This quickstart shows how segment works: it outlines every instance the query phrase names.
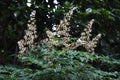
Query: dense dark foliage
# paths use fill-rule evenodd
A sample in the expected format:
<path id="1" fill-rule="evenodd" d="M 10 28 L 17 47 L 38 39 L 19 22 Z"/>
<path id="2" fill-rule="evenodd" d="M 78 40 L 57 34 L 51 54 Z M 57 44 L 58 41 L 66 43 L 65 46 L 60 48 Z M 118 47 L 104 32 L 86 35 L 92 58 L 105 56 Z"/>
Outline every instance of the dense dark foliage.
<path id="1" fill-rule="evenodd" d="M 118 79 L 120 78 L 120 60 L 120 49 L 119 51 L 120 43 L 120 1 L 118 0 L 58 0 L 59 4 L 54 4 L 52 0 L 48 2 L 44 0 L 32 0 L 32 6 L 30 7 L 29 8 L 26 4 L 27 0 L 0 0 L 0 43 L 0 75 L 0 79 L 4 79 L 4 78 L 12 80 L 16 80 L 17 77 L 19 80 L 23 79 L 27 80 L 31 78 L 36 80 L 40 78 L 44 80 L 48 80 L 47 78 L 52 75 L 51 80 L 84 80 L 95 79 L 101 80 L 101 79 L 105 80 L 109 80 Z M 18 48 L 17 41 L 21 39 L 24 35 L 24 31 L 27 27 L 26 25 L 29 18 L 30 12 L 35 9 L 37 12 L 36 17 L 36 21 L 38 33 L 39 37 L 38 36 L 38 41 L 47 37 L 45 33 L 46 29 L 47 28 L 51 30 L 53 25 L 55 24 L 59 24 L 59 22 L 68 11 L 71 7 L 77 7 L 77 9 L 75 10 L 71 20 L 71 30 L 70 34 L 74 37 L 79 37 L 81 32 L 86 24 L 86 23 L 92 19 L 95 19 L 95 22 L 93 26 L 93 36 L 94 36 L 99 33 L 102 33 L 102 37 L 96 49 L 96 54 L 98 55 L 91 55 L 88 53 L 73 51 L 67 51 L 69 52 L 53 50 L 54 51 L 48 51 L 44 49 L 40 48 L 35 49 L 38 51 L 29 52 L 33 54 L 29 55 L 24 56 L 19 59 L 15 57 L 18 53 Z M 52 61 L 57 60 L 54 65 L 50 66 L 48 60 L 45 60 L 40 57 L 46 56 L 47 54 L 51 60 L 52 58 Z M 59 64 L 62 64 L 62 68 L 58 69 L 56 69 Z M 56 10 L 54 11 L 52 10 L 56 7 L 54 6 L 58 6 Z M 50 5 L 50 7 L 47 6 Z M 85 76 L 88 75 L 88 77 Z"/>
<path id="2" fill-rule="evenodd" d="M 104 56 L 93 55 L 89 53 L 77 51 L 70 51 L 72 50 L 67 51 L 61 50 L 57 50 L 57 51 L 53 49 L 54 50 L 49 51 L 45 49 L 38 46 L 38 47 L 29 51 L 28 54 L 27 54 L 23 56 L 19 56 L 19 66 L 14 66 L 10 65 L 4 66 L 0 66 L 0 79 L 13 80 L 29 80 L 40 80 L 38 79 L 47 80 L 118 80 L 120 77 L 120 72 L 119 72 L 115 70 L 119 70 L 120 62 L 119 60 L 115 60 L 115 59 Z M 107 69 L 104 69 L 104 67 L 107 67 Z"/>

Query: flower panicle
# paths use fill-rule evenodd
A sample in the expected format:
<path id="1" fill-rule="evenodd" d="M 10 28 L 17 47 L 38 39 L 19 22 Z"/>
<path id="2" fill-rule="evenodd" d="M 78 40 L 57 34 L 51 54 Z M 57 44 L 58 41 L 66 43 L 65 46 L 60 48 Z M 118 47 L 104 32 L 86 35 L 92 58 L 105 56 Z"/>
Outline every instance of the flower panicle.
<path id="1" fill-rule="evenodd" d="M 67 34 L 70 30 L 71 29 L 67 26 L 71 24 L 69 22 L 72 16 L 73 12 L 76 8 L 75 7 L 70 10 L 69 11 L 64 17 L 62 21 L 61 19 L 59 26 L 58 24 L 57 27 L 56 31 L 60 36 L 60 31 L 62 31 L 61 33 L 63 36 L 62 32 L 65 33 L 66 32 Z M 69 35 L 64 35 L 67 36 Z"/>
<path id="2" fill-rule="evenodd" d="M 34 41 L 37 37 L 36 24 L 35 25 L 36 21 L 35 16 L 36 12 L 37 11 L 33 10 L 30 15 L 30 19 L 28 21 L 27 28 L 28 29 L 24 31 L 25 33 L 24 37 L 22 37 L 24 38 L 19 41 L 18 42 L 19 49 L 19 53 L 23 54 L 24 53 L 29 49 L 34 47 L 35 46 Z"/>
<path id="3" fill-rule="evenodd" d="M 51 30 L 46 31 L 47 35 L 49 39 L 48 42 L 52 44 L 54 46 L 59 46 L 62 44 L 59 44 L 59 41 L 55 41 L 56 35 L 58 39 L 59 38 L 63 41 L 62 45 L 63 47 L 62 49 L 68 50 L 73 49 L 71 50 L 78 48 L 76 47 L 82 46 L 89 52 L 94 52 L 95 48 L 97 45 L 98 41 L 101 36 L 101 34 L 98 34 L 94 39 L 93 37 L 92 41 L 90 37 L 92 36 L 91 31 L 92 33 L 92 26 L 94 22 L 94 19 L 93 19 L 90 21 L 89 22 L 86 26 L 86 27 L 81 34 L 80 38 L 75 42 L 69 43 L 70 39 L 70 33 L 69 35 L 70 28 L 66 27 L 69 25 L 69 20 L 70 20 L 72 15 L 75 8 L 74 8 L 70 10 L 63 19 L 64 20 L 61 20 L 59 25 L 57 25 L 57 27 L 55 31 L 56 32 L 49 31 Z"/>
<path id="4" fill-rule="evenodd" d="M 70 10 L 69 11 L 63 18 L 64 19 L 59 21 L 61 22 L 57 25 L 56 24 L 56 28 L 54 25 L 55 30 L 54 28 L 55 32 L 53 32 L 49 30 L 46 31 L 47 37 L 48 35 L 49 41 L 47 42 L 52 43 L 50 44 L 54 46 L 58 46 L 62 45 L 66 47 L 68 47 L 67 41 L 68 42 L 70 40 L 70 36 L 72 35 L 69 34 L 70 28 L 68 26 L 71 24 L 69 22 L 73 13 L 73 12 L 76 8 L 75 7 Z M 55 40 L 55 38 L 62 38 L 60 39 L 64 41 L 62 44 Z"/>
<path id="5" fill-rule="evenodd" d="M 94 20 L 93 18 L 88 24 L 84 30 L 81 34 L 81 36 L 77 41 L 77 43 L 80 43 L 76 45 L 79 45 L 77 46 L 81 45 L 89 52 L 93 52 L 93 54 L 95 49 L 93 48 L 97 47 L 96 43 L 97 44 L 99 39 L 101 38 L 101 34 L 99 34 L 94 38 L 92 40 L 89 38 L 93 35 L 91 34 L 92 30 L 92 27 Z"/>
<path id="6" fill-rule="evenodd" d="M 91 31 L 92 33 L 92 27 L 94 20 L 93 18 L 88 24 L 84 30 L 81 34 L 81 38 L 82 40 L 86 40 L 89 41 L 91 36 L 92 36 Z"/>

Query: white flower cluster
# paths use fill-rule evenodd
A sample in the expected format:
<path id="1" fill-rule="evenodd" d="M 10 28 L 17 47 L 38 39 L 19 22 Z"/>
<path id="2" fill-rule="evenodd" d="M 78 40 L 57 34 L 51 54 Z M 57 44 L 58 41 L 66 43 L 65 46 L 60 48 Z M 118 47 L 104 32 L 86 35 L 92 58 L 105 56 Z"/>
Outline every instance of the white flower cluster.
<path id="1" fill-rule="evenodd" d="M 98 45 L 96 45 L 98 41 L 101 36 L 101 34 L 99 34 L 94 38 L 91 40 L 91 35 L 92 37 L 91 31 L 92 33 L 92 27 L 94 20 L 93 18 L 88 24 L 84 30 L 81 34 L 81 37 L 75 42 L 71 42 L 70 44 L 69 40 L 70 42 L 70 37 L 71 35 L 69 34 L 70 28 L 66 27 L 70 24 L 69 21 L 70 20 L 73 13 L 73 10 L 77 8 L 74 8 L 70 10 L 63 19 L 64 20 L 61 20 L 59 25 L 56 25 L 56 27 L 53 27 L 55 32 L 49 31 L 51 30 L 46 31 L 46 33 L 48 37 L 47 41 L 51 44 L 51 49 L 53 44 L 53 46 L 59 46 L 61 45 L 60 41 L 54 39 L 56 38 L 56 37 L 60 39 L 62 42 L 62 49 L 66 50 L 70 50 L 75 49 L 80 46 L 82 46 L 89 52 L 93 52 L 94 54 L 94 48 Z"/>
<path id="2" fill-rule="evenodd" d="M 57 26 L 52 28 L 56 28 L 53 30 L 56 32 L 53 32 L 49 30 L 46 31 L 47 37 L 48 35 L 49 41 L 48 42 L 52 44 L 50 45 L 59 46 L 61 45 L 61 42 L 59 45 L 59 41 L 56 41 L 55 38 L 61 38 L 64 42 L 62 44 L 63 45 L 66 47 L 68 46 L 67 43 L 70 39 L 68 38 L 72 35 L 69 34 L 70 28 L 68 26 L 70 23 L 69 22 L 73 13 L 73 11 L 77 8 L 74 8 L 72 9 L 64 16 L 63 20 L 61 20 L 59 25 L 55 25 Z"/>
<path id="3" fill-rule="evenodd" d="M 92 27 L 94 20 L 93 18 L 88 24 L 84 30 L 81 34 L 81 37 L 77 40 L 77 44 L 82 45 L 84 48 L 85 46 L 85 49 L 89 52 L 95 53 L 94 52 L 94 48 L 98 45 L 96 45 L 98 41 L 101 36 L 101 34 L 99 34 L 94 38 L 92 40 L 89 38 L 93 35 L 91 34 L 92 30 Z"/>
<path id="4" fill-rule="evenodd" d="M 36 11 L 32 11 L 32 13 L 30 15 L 30 20 L 28 20 L 27 29 L 26 31 L 25 29 L 25 33 L 24 38 L 19 41 L 18 42 L 19 49 L 19 53 L 23 54 L 24 53 L 29 49 L 34 47 L 34 41 L 37 37 L 36 32 L 37 34 L 36 27 L 35 21 L 36 23 L 35 17 Z"/>
<path id="5" fill-rule="evenodd" d="M 55 36 L 59 37 L 62 36 L 66 36 L 66 37 L 70 36 L 69 33 L 70 30 L 67 26 L 70 24 L 69 21 L 71 18 L 71 16 L 73 13 L 74 8 L 70 10 L 63 19 L 64 20 L 61 20 L 59 25 L 56 25 L 55 29 L 56 27 L 55 31 L 56 35 L 53 34 L 53 32 L 49 30 L 47 31 L 46 32 L 49 38 L 51 38 Z"/>
<path id="6" fill-rule="evenodd" d="M 81 34 L 81 37 L 75 42 L 70 42 L 70 37 L 71 35 L 69 34 L 70 28 L 68 26 L 70 23 L 69 22 L 73 13 L 73 11 L 77 8 L 75 8 L 71 9 L 64 17 L 63 20 L 60 21 L 60 24 L 55 26 L 54 24 L 53 28 L 54 32 L 53 32 L 49 30 L 46 31 L 46 33 L 48 37 L 49 38 L 47 38 L 43 40 L 41 40 L 41 44 L 43 45 L 47 43 L 49 43 L 49 45 L 47 47 L 50 49 L 54 47 L 52 46 L 59 47 L 60 47 L 65 50 L 71 50 L 75 49 L 80 46 L 82 46 L 89 52 L 94 52 L 95 48 L 97 45 L 98 41 L 101 36 L 101 34 L 99 34 L 94 38 L 91 39 L 92 33 L 91 35 L 92 29 L 92 27 L 94 20 L 93 18 L 88 24 L 84 30 Z M 25 33 L 24 38 L 19 41 L 18 42 L 19 49 L 19 53 L 23 53 L 22 54 L 24 53 L 31 48 L 35 47 L 35 45 L 34 41 L 37 37 L 36 32 L 37 34 L 36 27 L 35 21 L 36 23 L 35 17 L 36 11 L 33 11 L 30 15 L 30 20 L 28 20 L 28 24 L 27 25 L 28 29 L 24 31 L 26 32 Z"/>

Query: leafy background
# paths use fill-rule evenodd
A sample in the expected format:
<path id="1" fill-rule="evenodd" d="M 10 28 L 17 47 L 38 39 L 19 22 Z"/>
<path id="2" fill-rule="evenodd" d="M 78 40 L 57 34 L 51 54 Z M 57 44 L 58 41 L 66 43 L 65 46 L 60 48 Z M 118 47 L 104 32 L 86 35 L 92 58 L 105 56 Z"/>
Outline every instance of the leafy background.
<path id="1" fill-rule="evenodd" d="M 54 5 L 53 0 L 51 0 L 47 2 L 44 0 L 32 0 L 31 4 L 33 5 L 29 8 L 26 4 L 27 0 L 1 0 L 0 3 L 0 43 L 0 60 L 1 68 L 0 70 L 5 70 L 5 75 L 10 73 L 10 72 L 15 74 L 16 75 L 20 75 L 25 73 L 30 76 L 32 73 L 31 69 L 34 70 L 34 66 L 28 66 L 32 64 L 29 64 L 24 66 L 20 66 L 20 65 L 25 63 L 20 61 L 14 56 L 18 54 L 18 48 L 17 41 L 21 39 L 22 38 L 24 34 L 24 30 L 26 29 L 27 19 L 28 21 L 30 13 L 34 8 L 37 12 L 36 17 L 36 21 L 38 33 L 39 36 L 38 41 L 45 38 L 46 36 L 45 32 L 46 28 L 50 29 L 51 30 L 53 25 L 55 24 L 59 24 L 60 19 L 62 19 L 65 14 L 69 11 L 70 7 L 76 7 L 77 5 L 77 9 L 75 10 L 71 20 L 71 25 L 70 23 L 71 29 L 71 33 L 73 37 L 79 37 L 81 32 L 85 26 L 91 19 L 95 19 L 95 22 L 93 26 L 93 36 L 94 36 L 99 33 L 103 34 L 102 35 L 102 38 L 100 40 L 96 49 L 96 54 L 100 56 L 106 56 L 104 57 L 95 59 L 95 61 L 88 63 L 94 67 L 94 69 L 88 66 L 84 61 L 80 63 L 86 64 L 84 65 L 85 69 L 87 72 L 94 73 L 95 67 L 98 72 L 96 73 L 99 74 L 105 73 L 101 76 L 105 76 L 108 75 L 113 78 L 120 78 L 118 74 L 120 74 L 119 72 L 120 68 L 119 66 L 120 52 L 119 48 L 120 46 L 120 1 L 118 0 L 58 0 L 59 4 L 55 4 Z M 87 80 L 91 78 L 85 79 L 85 73 L 82 68 L 81 70 L 81 74 L 83 75 L 83 80 Z M 36 62 L 30 62 L 35 60 L 31 60 L 26 63 L 40 64 L 39 66 L 43 65 L 34 61 Z M 17 71 L 19 72 L 22 69 L 23 73 L 18 74 Z M 53 9 L 55 9 L 55 6 L 58 6 L 54 13 Z M 63 72 L 64 73 L 61 72 L 62 75 L 67 75 L 67 74 Z M 80 76 L 76 74 L 78 71 L 75 70 L 76 76 Z M 14 74 L 11 78 L 11 79 L 15 78 Z M 12 66 L 17 66 L 22 67 L 18 68 Z M 54 80 L 53 78 L 57 78 L 57 74 L 56 77 L 54 77 L 50 80 Z M 117 73 L 108 73 L 112 71 Z M 53 52 L 47 51 L 47 53 L 51 53 Z M 37 73 L 41 74 L 41 72 L 39 72 L 34 74 L 39 74 Z M 88 57 L 93 60 L 93 57 Z M 38 53 L 45 53 L 43 52 L 39 52 L 38 50 Z M 26 73 L 26 69 L 27 67 L 28 71 Z M 25 59 L 29 60 L 30 59 L 24 58 L 25 61 Z M 9 66 L 4 66 L 9 64 L 10 68 Z M 74 78 L 72 79 L 71 77 L 71 80 L 75 80 Z M 59 57 L 61 62 L 61 57 Z M 76 66 L 80 64 L 79 62 Z M 71 62 L 71 58 L 67 58 L 70 59 Z M 1 75 L 2 71 L 0 71 Z M 109 80 L 110 78 L 107 76 Z M 38 71 L 41 70 L 40 68 Z M 101 69 L 100 71 L 97 70 Z M 65 80 L 64 78 L 61 79 Z M 50 7 L 47 6 L 50 5 Z M 55 55 L 52 56 L 55 57 Z M 101 65 L 98 64 L 101 63 Z M 67 72 L 64 70 L 63 70 L 63 71 Z M 105 59 L 105 64 L 104 62 Z M 64 64 L 67 65 L 69 64 Z M 25 71 L 24 69 L 25 66 Z M 65 68 L 66 69 L 69 67 Z M 102 72 L 105 71 L 107 72 Z"/>

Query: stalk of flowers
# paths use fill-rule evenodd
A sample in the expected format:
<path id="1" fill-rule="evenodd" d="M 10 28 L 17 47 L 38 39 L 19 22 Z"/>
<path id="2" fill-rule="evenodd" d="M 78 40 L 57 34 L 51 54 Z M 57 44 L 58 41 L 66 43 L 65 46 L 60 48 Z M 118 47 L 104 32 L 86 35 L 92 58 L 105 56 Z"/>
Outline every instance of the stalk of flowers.
<path id="1" fill-rule="evenodd" d="M 63 20 L 61 20 L 59 25 L 56 26 L 56 28 L 55 32 L 49 31 L 51 30 L 46 31 L 46 33 L 49 39 L 48 41 L 51 45 L 55 46 L 59 46 L 64 45 L 66 48 L 68 46 L 67 43 L 70 39 L 70 36 L 72 35 L 69 34 L 70 28 L 67 26 L 71 24 L 69 22 L 70 20 L 74 10 L 77 8 L 75 7 L 69 11 L 64 17 Z M 62 44 L 58 42 L 60 41 L 56 40 L 55 39 L 55 38 L 59 38 L 62 42 Z"/>
<path id="2" fill-rule="evenodd" d="M 70 36 L 69 32 L 70 30 L 67 26 L 71 24 L 69 22 L 73 13 L 73 11 L 77 8 L 74 8 L 70 10 L 63 19 L 64 20 L 61 20 L 59 25 L 57 25 L 56 33 L 58 37 L 62 35 L 62 36 L 66 36 L 66 37 Z"/>
<path id="3" fill-rule="evenodd" d="M 88 24 L 84 30 L 81 34 L 81 37 L 75 42 L 69 43 L 70 39 L 70 36 L 72 35 L 69 34 L 70 28 L 66 27 L 70 24 L 69 21 L 70 20 L 73 13 L 73 10 L 76 8 L 74 8 L 70 10 L 63 19 L 64 20 L 61 20 L 59 25 L 57 25 L 57 27 L 55 31 L 56 32 L 49 31 L 51 30 L 46 31 L 46 33 L 48 37 L 48 42 L 52 45 L 49 47 L 58 46 L 62 46 L 62 49 L 67 50 L 71 50 L 75 49 L 80 46 L 82 46 L 89 52 L 94 52 L 94 48 L 98 45 L 95 44 L 97 44 L 99 39 L 101 36 L 101 34 L 98 34 L 95 38 L 91 39 L 89 38 L 93 35 L 91 34 L 92 30 L 92 27 L 94 20 L 93 18 Z M 55 38 L 59 38 L 60 40 L 61 41 L 56 40 L 55 39 Z M 63 43 L 61 45 L 60 41 L 61 42 Z"/>
<path id="4" fill-rule="evenodd" d="M 22 38 L 19 42 L 18 40 L 19 53 L 23 54 L 24 53 L 31 48 L 35 47 L 35 45 L 34 41 L 37 37 L 36 32 L 37 34 L 36 27 L 36 23 L 35 25 L 36 21 L 35 17 L 36 11 L 35 10 L 31 12 L 30 16 L 30 20 L 28 20 L 27 28 L 28 29 L 24 31 L 25 33 L 25 34 L 23 38 L 23 40 Z"/>
<path id="5" fill-rule="evenodd" d="M 97 44 L 99 39 L 101 36 L 101 34 L 99 34 L 94 38 L 91 40 L 90 37 L 92 36 L 91 31 L 92 31 L 92 27 L 94 20 L 93 18 L 88 24 L 82 33 L 81 32 L 81 37 L 78 39 L 76 45 L 77 43 L 76 47 L 81 46 L 81 45 L 89 52 L 95 53 L 94 52 L 95 49 L 94 49 L 97 45 L 95 44 Z"/>

